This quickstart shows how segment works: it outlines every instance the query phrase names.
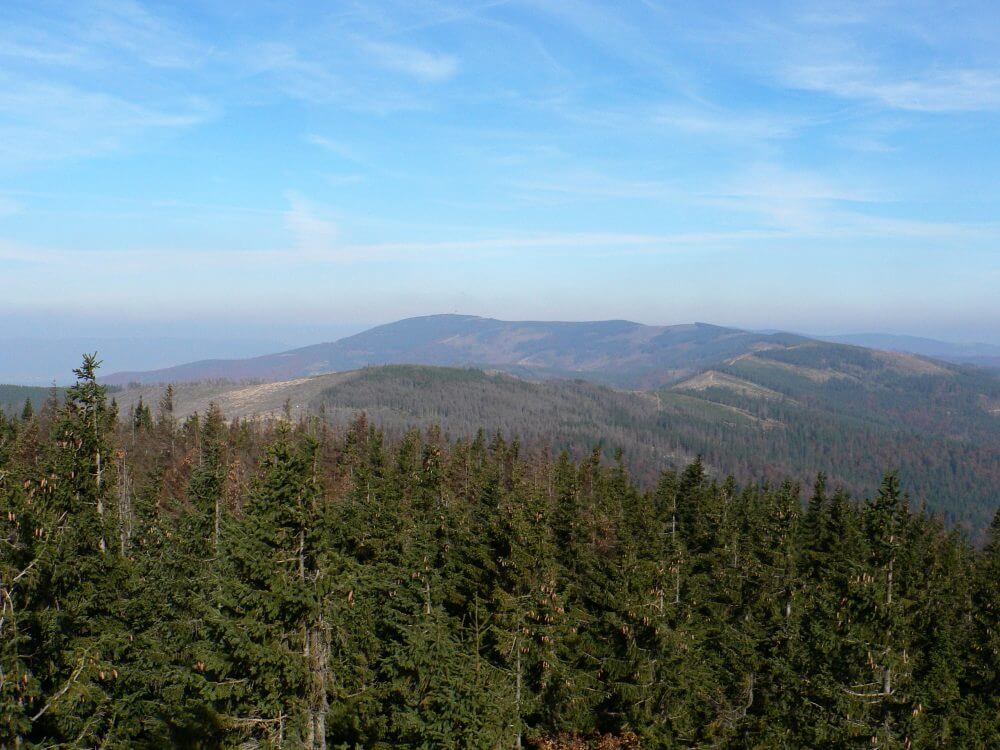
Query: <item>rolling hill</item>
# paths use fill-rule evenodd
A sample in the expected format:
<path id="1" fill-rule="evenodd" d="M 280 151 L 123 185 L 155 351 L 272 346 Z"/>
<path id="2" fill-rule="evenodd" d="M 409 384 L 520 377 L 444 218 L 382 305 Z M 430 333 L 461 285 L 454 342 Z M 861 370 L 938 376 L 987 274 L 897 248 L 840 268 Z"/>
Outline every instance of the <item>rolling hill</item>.
<path id="1" fill-rule="evenodd" d="M 853 345 L 883 350 L 915 354 L 958 364 L 966 364 L 989 368 L 1000 369 L 1000 346 L 982 343 L 952 343 L 921 337 L 876 333 L 859 333 L 834 336 L 814 337 L 825 341 Z"/>
<path id="2" fill-rule="evenodd" d="M 459 367 L 469 366 L 499 369 L 532 378 L 578 377 L 619 387 L 654 387 L 677 381 L 715 362 L 757 350 L 792 345 L 809 340 L 792 334 L 761 334 L 700 323 L 671 326 L 649 326 L 627 321 L 574 322 L 512 322 L 462 315 L 439 315 L 407 319 L 375 328 L 340 340 L 249 359 L 206 360 L 153 371 L 115 373 L 104 378 L 107 383 L 174 383 L 224 379 L 234 381 L 277 381 L 385 364 L 418 364 Z"/>

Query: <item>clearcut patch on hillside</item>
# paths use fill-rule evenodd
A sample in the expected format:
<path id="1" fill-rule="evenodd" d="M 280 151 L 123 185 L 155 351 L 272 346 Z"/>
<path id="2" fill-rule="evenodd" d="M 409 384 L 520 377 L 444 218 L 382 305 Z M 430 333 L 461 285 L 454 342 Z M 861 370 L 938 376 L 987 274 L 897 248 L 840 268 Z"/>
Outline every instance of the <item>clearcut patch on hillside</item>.
<path id="1" fill-rule="evenodd" d="M 754 383 L 714 370 L 708 370 L 673 386 L 671 390 L 703 391 L 713 388 L 719 388 L 731 391 L 752 398 L 759 398 L 780 400 L 786 397 L 776 391 Z"/>
<path id="2" fill-rule="evenodd" d="M 818 369 L 770 358 L 761 357 L 754 354 L 745 354 L 727 361 L 726 365 L 745 364 L 750 364 L 766 368 L 785 371 L 799 376 L 816 383 L 825 383 L 835 379 L 856 380 L 853 376 L 830 369 Z"/>

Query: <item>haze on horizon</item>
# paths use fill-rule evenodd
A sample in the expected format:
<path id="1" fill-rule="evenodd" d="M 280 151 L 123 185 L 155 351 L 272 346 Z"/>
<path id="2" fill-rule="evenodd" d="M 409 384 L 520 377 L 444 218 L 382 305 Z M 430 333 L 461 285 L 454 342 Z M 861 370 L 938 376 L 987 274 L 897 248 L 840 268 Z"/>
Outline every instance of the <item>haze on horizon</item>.
<path id="1" fill-rule="evenodd" d="M 495 2 L 247 3 L 205 2 L 194 7 L 130 0 L 60 3 L 12 1 L 0 6 L 0 272 L 7 283 L 0 307 L 5 337 L 103 335 L 229 336 L 298 346 L 411 315 L 458 312 L 510 319 L 629 319 L 658 325 L 699 320 L 725 325 L 822 333 L 879 331 L 1000 344 L 1000 150 L 996 146 L 1000 117 L 1000 8 L 994 3 L 699 3 Z"/>

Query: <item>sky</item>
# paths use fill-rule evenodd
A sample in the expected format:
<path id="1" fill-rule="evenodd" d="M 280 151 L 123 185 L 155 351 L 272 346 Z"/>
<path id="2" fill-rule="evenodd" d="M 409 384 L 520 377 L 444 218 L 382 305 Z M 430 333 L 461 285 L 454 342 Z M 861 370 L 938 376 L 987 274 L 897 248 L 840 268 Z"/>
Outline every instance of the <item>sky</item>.
<path id="1" fill-rule="evenodd" d="M 1000 4 L 989 2 L 704 2 L 552 0 L 303 2 L 203 0 L 196 2 L 3 0 L 0 9 L 0 320 L 3 335 L 152 335 L 279 340 L 293 345 L 412 315 L 457 312 L 512 319 L 627 319 L 660 324 L 700 321 L 751 328 L 828 333 L 883 331 L 1000 344 Z"/>

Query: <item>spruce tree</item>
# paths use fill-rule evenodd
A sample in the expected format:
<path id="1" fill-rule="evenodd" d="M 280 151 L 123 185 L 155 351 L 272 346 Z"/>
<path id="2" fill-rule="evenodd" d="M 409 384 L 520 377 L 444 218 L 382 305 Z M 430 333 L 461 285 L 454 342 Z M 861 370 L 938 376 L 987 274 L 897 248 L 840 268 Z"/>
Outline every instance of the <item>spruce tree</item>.
<path id="1" fill-rule="evenodd" d="M 333 598 L 345 587 L 345 566 L 338 553 L 324 544 L 331 520 L 313 465 L 317 444 L 309 437 L 295 442 L 286 427 L 268 451 L 242 517 L 224 519 L 220 547 L 225 575 L 221 582 L 219 614 L 209 623 L 226 654 L 215 680 L 233 688 L 230 695 L 220 700 L 221 719 L 237 742 L 249 737 L 269 748 L 286 744 L 312 749 L 325 748 L 329 688 L 334 678 L 331 667 L 328 620 L 338 607 Z M 346 606 L 347 596 L 341 596 L 339 606 Z"/>
<path id="2" fill-rule="evenodd" d="M 0 544 L 4 545 L 0 559 L 0 700 L 0 746 L 17 747 L 31 733 L 34 715 L 44 698 L 43 685 L 32 669 L 33 656 L 41 644 L 41 636 L 33 626 L 32 609 L 45 606 L 44 580 L 54 537 L 51 517 L 39 503 L 49 484 L 42 485 L 32 467 L 16 460 L 17 423 L 9 424 L 3 421 L 0 425 L 0 505 L 5 511 L 0 518 Z"/>
<path id="3" fill-rule="evenodd" d="M 38 700 L 31 706 L 26 741 L 43 739 L 89 745 L 119 746 L 140 729 L 132 701 L 143 677 L 134 671 L 134 637 L 126 630 L 129 584 L 128 565 L 117 553 L 115 519 L 111 511 L 114 477 L 111 442 L 116 416 L 106 400 L 106 389 L 97 382 L 96 372 L 100 364 L 95 355 L 84 355 L 82 366 L 74 371 L 78 381 L 68 389 L 66 402 L 56 417 L 44 474 L 31 479 L 34 534 L 48 542 L 40 547 L 33 570 L 37 595 L 24 607 L 20 627 L 30 641 L 27 684 L 37 684 Z"/>
<path id="4" fill-rule="evenodd" d="M 559 569 L 549 525 L 546 521 L 546 508 L 543 496 L 518 487 L 502 493 L 491 526 L 487 529 L 493 574 L 488 599 L 493 616 L 491 639 L 496 664 L 505 672 L 506 703 L 510 709 L 505 726 L 507 730 L 507 744 L 522 748 L 528 726 L 542 716 L 554 720 L 566 698 L 566 681 L 573 679 L 572 666 L 563 663 L 556 644 L 564 637 L 567 623 L 564 592 L 560 591 Z"/>
<path id="5" fill-rule="evenodd" d="M 855 582 L 854 619 L 848 637 L 865 646 L 865 663 L 855 665 L 855 681 L 843 688 L 853 703 L 851 714 L 856 716 L 862 741 L 868 741 L 873 747 L 894 748 L 910 744 L 909 727 L 912 709 L 909 692 L 912 667 L 908 656 L 909 622 L 908 602 L 901 596 L 904 570 L 900 564 L 900 552 L 906 540 L 909 516 L 897 474 L 887 473 L 876 497 L 866 505 L 864 519 L 869 551 L 868 562 Z"/>

